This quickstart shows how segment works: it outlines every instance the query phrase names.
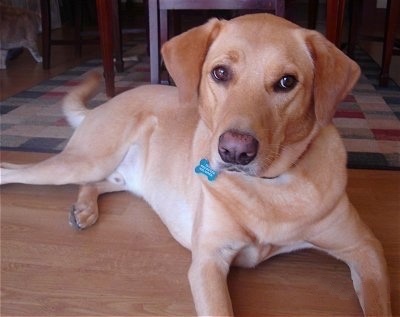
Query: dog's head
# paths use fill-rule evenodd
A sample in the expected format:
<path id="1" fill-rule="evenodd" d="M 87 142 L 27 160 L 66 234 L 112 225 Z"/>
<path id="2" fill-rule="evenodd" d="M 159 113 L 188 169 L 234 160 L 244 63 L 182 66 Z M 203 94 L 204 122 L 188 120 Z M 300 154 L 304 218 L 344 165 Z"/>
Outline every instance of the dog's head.
<path id="1" fill-rule="evenodd" d="M 213 19 L 201 26 L 190 30 L 172 39 L 163 46 L 162 52 L 168 70 L 177 85 L 182 102 L 198 102 L 201 118 L 210 131 L 210 160 L 214 168 L 238 171 L 257 177 L 274 177 L 280 175 L 292 166 L 306 150 L 309 144 L 321 128 L 331 122 L 337 103 L 343 99 L 358 79 L 360 72 L 358 65 L 346 56 L 319 33 L 301 28 L 283 19 L 267 14 L 254 14 L 240 17 L 229 21 Z"/>

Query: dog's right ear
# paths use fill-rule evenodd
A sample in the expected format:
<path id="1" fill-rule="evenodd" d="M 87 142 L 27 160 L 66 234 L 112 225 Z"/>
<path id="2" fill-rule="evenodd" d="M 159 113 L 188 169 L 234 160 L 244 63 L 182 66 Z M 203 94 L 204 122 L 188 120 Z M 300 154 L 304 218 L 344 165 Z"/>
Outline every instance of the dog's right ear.
<path id="1" fill-rule="evenodd" d="M 182 102 L 187 102 L 198 95 L 199 84 L 201 76 L 202 66 L 208 51 L 209 47 L 218 34 L 222 24 L 222 22 L 214 18 L 207 23 L 183 33 L 173 38 L 164 44 L 161 51 L 167 70 L 178 88 L 180 98 Z"/>

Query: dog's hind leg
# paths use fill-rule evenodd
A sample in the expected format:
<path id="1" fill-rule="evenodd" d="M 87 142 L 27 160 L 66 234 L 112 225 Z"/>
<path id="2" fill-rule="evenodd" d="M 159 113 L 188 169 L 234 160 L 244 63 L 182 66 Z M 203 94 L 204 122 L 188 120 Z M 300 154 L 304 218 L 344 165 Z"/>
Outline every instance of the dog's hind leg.
<path id="1" fill-rule="evenodd" d="M 79 127 L 71 138 L 64 151 L 50 158 L 39 163 L 25 166 L 21 168 L 10 168 L 6 164 L 0 168 L 0 184 L 18 183 L 42 185 L 84 184 L 101 181 L 107 178 L 114 172 L 124 159 L 133 144 L 147 144 L 150 137 L 157 123 L 157 118 L 147 111 L 143 111 L 131 117 L 128 123 L 122 115 L 113 121 L 120 121 L 125 124 L 114 123 L 113 134 L 106 132 L 106 130 L 100 127 L 103 121 L 95 123 L 88 121 L 84 127 Z"/>
<path id="2" fill-rule="evenodd" d="M 26 164 L 17 164 L 5 162 L 1 162 L 0 164 L 0 168 L 5 169 L 19 169 L 28 167 L 33 165 L 32 163 Z"/>
<path id="3" fill-rule="evenodd" d="M 90 184 L 82 185 L 80 188 L 77 201 L 72 207 L 70 212 L 69 221 L 71 225 L 75 228 L 80 230 L 88 227 L 92 225 L 97 221 L 99 214 L 97 201 L 99 196 L 105 193 L 108 193 L 126 190 L 125 182 L 122 181 L 118 183 L 107 180 L 104 181 Z"/>
<path id="4" fill-rule="evenodd" d="M 85 184 L 85 183 L 101 181 L 110 175 L 123 158 L 123 155 L 112 155 L 98 159 L 85 155 L 77 154 L 66 151 L 36 164 L 19 166 L 6 164 L 0 168 L 0 184 L 17 183 L 40 185 Z"/>

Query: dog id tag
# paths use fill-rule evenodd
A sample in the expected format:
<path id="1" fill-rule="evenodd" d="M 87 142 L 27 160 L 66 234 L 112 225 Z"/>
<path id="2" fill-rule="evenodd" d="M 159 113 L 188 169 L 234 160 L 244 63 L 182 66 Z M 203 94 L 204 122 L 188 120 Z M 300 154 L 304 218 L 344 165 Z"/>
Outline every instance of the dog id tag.
<path id="1" fill-rule="evenodd" d="M 214 170 L 210 167 L 209 162 L 207 159 L 202 159 L 199 164 L 200 165 L 196 166 L 195 171 L 197 174 L 203 174 L 207 177 L 209 181 L 214 181 L 218 175 L 218 172 Z"/>

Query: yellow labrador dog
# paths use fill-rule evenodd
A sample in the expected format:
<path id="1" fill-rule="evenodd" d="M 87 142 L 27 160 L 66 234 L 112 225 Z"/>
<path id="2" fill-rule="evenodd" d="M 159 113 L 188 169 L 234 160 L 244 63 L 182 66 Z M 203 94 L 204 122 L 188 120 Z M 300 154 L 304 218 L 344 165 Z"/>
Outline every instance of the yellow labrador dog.
<path id="1" fill-rule="evenodd" d="M 214 20 L 171 39 L 162 49 L 165 63 L 177 87 L 154 85 L 140 87 L 123 93 L 93 110 L 86 110 L 84 103 L 97 85 L 99 79 L 92 75 L 65 98 L 64 107 L 68 121 L 77 129 L 62 153 L 37 164 L 20 166 L 2 163 L 1 183 L 54 184 L 83 184 L 70 218 L 73 225 L 83 229 L 93 224 L 98 218 L 97 198 L 101 193 L 126 190 L 143 197 L 152 206 L 178 242 L 192 251 L 192 263 L 188 274 L 196 310 L 199 315 L 233 315 L 226 279 L 231 265 L 251 267 L 277 254 L 305 248 L 317 248 L 349 264 L 356 292 L 365 315 L 391 315 L 390 294 L 386 265 L 381 245 L 361 220 L 346 195 L 346 153 L 337 131 L 331 123 L 336 104 L 347 94 L 359 77 L 359 67 L 318 33 L 301 28 L 283 19 L 267 14 L 246 15 L 229 21 Z"/>

